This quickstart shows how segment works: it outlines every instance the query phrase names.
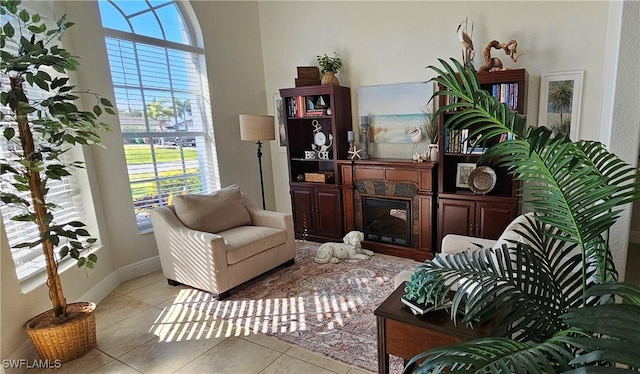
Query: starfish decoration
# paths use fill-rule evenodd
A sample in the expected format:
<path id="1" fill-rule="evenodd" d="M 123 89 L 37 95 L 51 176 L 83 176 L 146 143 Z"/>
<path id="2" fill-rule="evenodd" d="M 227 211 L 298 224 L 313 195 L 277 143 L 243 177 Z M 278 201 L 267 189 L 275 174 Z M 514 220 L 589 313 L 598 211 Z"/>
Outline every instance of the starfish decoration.
<path id="1" fill-rule="evenodd" d="M 361 151 L 361 149 L 358 149 L 354 147 L 354 150 L 352 151 L 348 151 L 349 156 L 350 154 L 350 159 L 353 160 L 357 159 L 361 159 L 360 153 Z"/>

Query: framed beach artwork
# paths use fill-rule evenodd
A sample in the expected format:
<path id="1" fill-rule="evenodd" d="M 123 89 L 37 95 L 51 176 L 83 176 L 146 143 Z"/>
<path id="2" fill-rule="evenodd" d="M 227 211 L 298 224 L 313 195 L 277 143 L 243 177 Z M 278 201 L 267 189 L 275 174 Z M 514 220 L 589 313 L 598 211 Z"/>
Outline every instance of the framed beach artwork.
<path id="1" fill-rule="evenodd" d="M 274 123 L 275 129 L 277 150 L 280 152 L 286 152 L 286 140 L 285 121 L 284 114 L 285 116 L 283 101 L 279 93 L 275 93 L 277 94 L 273 94 L 274 116 Z"/>
<path id="2" fill-rule="evenodd" d="M 538 122 L 538 126 L 545 126 L 552 130 L 555 135 L 565 135 L 574 141 L 578 140 L 579 132 L 579 125 L 584 71 L 566 72 L 541 74 L 540 98 Z"/>
<path id="3" fill-rule="evenodd" d="M 360 116 L 369 116 L 369 140 L 376 143 L 413 143 L 412 134 L 415 140 L 416 129 L 420 129 L 421 133 L 425 135 L 425 118 L 431 105 L 427 104 L 433 93 L 433 82 L 417 82 L 409 83 L 358 87 L 358 110 Z"/>

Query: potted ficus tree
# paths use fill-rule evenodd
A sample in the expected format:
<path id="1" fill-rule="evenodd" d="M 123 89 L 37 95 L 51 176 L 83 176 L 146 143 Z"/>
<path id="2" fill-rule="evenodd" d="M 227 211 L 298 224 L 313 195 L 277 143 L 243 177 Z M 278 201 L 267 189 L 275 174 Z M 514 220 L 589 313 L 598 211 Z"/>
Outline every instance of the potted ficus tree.
<path id="1" fill-rule="evenodd" d="M 0 128 L 7 150 L 0 159 L 1 179 L 8 188 L 0 192 L 2 204 L 20 207 L 23 213 L 13 216 L 11 220 L 33 222 L 39 233 L 39 238 L 35 241 L 17 244 L 14 248 L 41 246 L 46 263 L 47 283 L 53 308 L 25 322 L 24 326 L 38 353 L 44 359 L 66 361 L 78 357 L 96 345 L 94 304 L 84 302 L 67 304 L 58 273 L 58 261 L 68 256 L 78 261 L 77 265 L 92 268 L 98 257 L 87 249 L 95 242 L 81 221 L 60 221 L 55 215 L 57 207 L 48 197 L 51 181 L 63 179 L 71 175 L 73 169 L 82 167 L 82 162 L 68 160 L 67 154 L 75 145 L 101 145 L 99 131 L 108 129 L 107 125 L 96 120 L 103 112 L 115 114 L 110 101 L 88 92 L 79 93 L 69 82 L 67 72 L 76 70 L 79 64 L 77 58 L 57 44 L 65 30 L 74 24 L 63 17 L 50 27 L 40 15 L 20 8 L 20 1 L 0 0 L 0 14 L 4 20 L 0 37 L 0 79 L 3 87 L 0 96 Z M 96 99 L 92 111 L 84 111 L 75 104 L 81 94 L 89 94 Z"/>
<path id="2" fill-rule="evenodd" d="M 640 199 L 640 185 L 637 170 L 610 152 L 599 142 L 584 140 L 573 142 L 565 136 L 554 136 L 551 130 L 544 127 L 533 129 L 526 126 L 525 118 L 501 103 L 480 87 L 475 71 L 455 60 L 450 63 L 440 60 L 442 67 L 429 66 L 438 75 L 434 79 L 440 86 L 434 97 L 451 95 L 457 99 L 453 103 L 439 108 L 438 112 L 455 111 L 444 126 L 451 129 L 469 129 L 471 137 L 479 137 L 478 143 L 490 147 L 479 162 L 490 159 L 507 168 L 516 179 L 526 182 L 531 195 L 523 201 L 536 214 L 516 230 L 522 239 L 494 248 L 477 248 L 473 254 L 466 252 L 449 255 L 437 254 L 433 260 L 426 261 L 412 278 L 408 290 L 414 299 L 440 291 L 443 284 L 451 288 L 458 287 L 452 299 L 451 317 L 464 313 L 463 323 L 493 320 L 492 337 L 430 350 L 413 358 L 404 370 L 416 373 L 464 372 L 487 373 L 542 373 L 561 372 L 602 373 L 637 372 L 640 362 L 637 348 L 640 343 L 640 287 L 618 281 L 609 240 L 609 231 L 619 216 L 622 206 Z M 509 140 L 495 143 L 490 141 L 503 134 L 510 134 Z M 615 296 L 620 297 L 625 303 L 616 302 Z"/>
<path id="3" fill-rule="evenodd" d="M 323 74 L 321 78 L 321 85 L 339 85 L 339 81 L 335 74 L 341 69 L 342 65 L 342 61 L 340 55 L 334 51 L 334 57 L 331 57 L 326 54 L 321 56 L 317 56 L 318 63 L 321 69 L 321 73 Z"/>

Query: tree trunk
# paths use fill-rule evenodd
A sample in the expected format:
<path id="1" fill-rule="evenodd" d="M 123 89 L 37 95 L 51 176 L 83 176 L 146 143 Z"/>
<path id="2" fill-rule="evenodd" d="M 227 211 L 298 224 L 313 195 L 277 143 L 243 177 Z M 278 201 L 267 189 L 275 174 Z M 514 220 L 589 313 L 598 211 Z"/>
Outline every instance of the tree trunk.
<path id="1" fill-rule="evenodd" d="M 63 316 L 66 312 L 66 302 L 63 292 L 59 275 L 57 269 L 58 265 L 54 255 L 54 248 L 50 240 L 46 240 L 42 243 L 43 251 L 45 256 L 47 273 L 47 285 L 49 289 L 49 298 L 51 299 L 54 313 L 56 317 Z M 48 211 L 43 190 L 42 180 L 39 172 L 29 169 L 27 177 L 33 206 L 40 235 L 42 237 L 50 233 L 50 227 L 47 219 Z M 35 148 L 33 134 L 29 125 L 28 119 L 21 112 L 19 108 L 16 108 L 16 115 L 20 139 L 24 156 L 31 163 L 31 167 L 36 163 L 40 162 L 35 154 Z M 19 77 L 11 78 L 11 85 L 13 89 L 22 91 L 22 84 Z"/>

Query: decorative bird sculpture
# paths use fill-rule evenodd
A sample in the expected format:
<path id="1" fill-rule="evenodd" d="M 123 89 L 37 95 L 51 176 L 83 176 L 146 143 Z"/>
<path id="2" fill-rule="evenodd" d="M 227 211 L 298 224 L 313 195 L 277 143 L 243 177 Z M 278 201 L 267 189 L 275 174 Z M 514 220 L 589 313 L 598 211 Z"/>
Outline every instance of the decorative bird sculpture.
<path id="1" fill-rule="evenodd" d="M 459 25 L 457 29 L 457 33 L 461 44 L 462 44 L 462 56 L 463 64 L 466 66 L 472 65 L 472 61 L 475 55 L 473 44 L 471 36 L 473 35 L 473 22 L 471 28 L 471 32 L 469 35 L 467 32 L 468 19 L 466 17 Z"/>

